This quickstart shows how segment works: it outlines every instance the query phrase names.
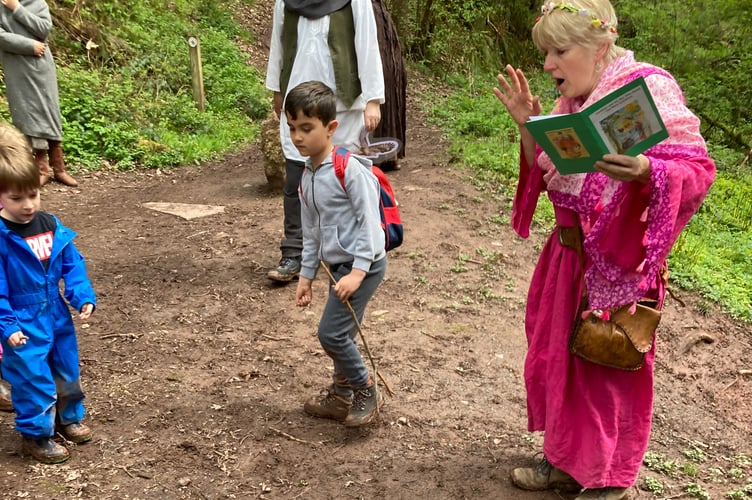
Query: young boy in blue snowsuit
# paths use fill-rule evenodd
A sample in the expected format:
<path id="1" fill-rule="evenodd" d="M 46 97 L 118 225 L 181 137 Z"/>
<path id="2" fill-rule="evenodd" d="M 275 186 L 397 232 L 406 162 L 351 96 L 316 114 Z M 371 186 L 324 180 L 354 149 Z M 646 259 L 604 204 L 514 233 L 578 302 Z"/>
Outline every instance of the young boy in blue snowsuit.
<path id="1" fill-rule="evenodd" d="M 313 397 L 304 404 L 304 410 L 310 415 L 338 420 L 351 428 L 372 423 L 378 411 L 377 390 L 361 355 L 356 340 L 357 326 L 345 302 L 349 302 L 360 323 L 367 304 L 383 279 L 387 266 L 384 231 L 381 226 L 379 207 L 380 192 L 379 183 L 370 168 L 370 160 L 351 155 L 344 171 L 344 187 L 335 173 L 332 157 L 332 137 L 338 125 L 336 118 L 336 99 L 332 90 L 321 82 L 313 81 L 298 85 L 288 93 L 285 102 L 285 111 L 292 141 L 303 156 L 307 158 L 299 189 L 303 237 L 302 263 L 296 297 L 297 306 L 307 306 L 312 300 L 311 285 L 322 260 L 328 267 L 338 284 L 331 284 L 328 298 L 318 329 L 319 342 L 334 364 L 333 382 L 320 398 Z"/>
<path id="2" fill-rule="evenodd" d="M 70 455 L 66 447 L 52 440 L 56 431 L 72 443 L 83 443 L 92 439 L 92 430 L 82 422 L 84 411 L 76 335 L 68 303 L 78 310 L 80 319 L 88 319 L 94 310 L 96 302 L 95 293 L 87 276 L 84 259 L 73 244 L 75 233 L 62 225 L 56 217 L 40 210 L 40 176 L 32 152 L 24 135 L 10 125 L 2 124 L 0 128 L 0 278 L 0 339 L 3 349 L 2 376 L 11 386 L 11 398 L 16 412 L 15 429 L 22 434 L 22 454 L 29 455 L 43 463 L 57 463 L 67 460 Z M 64 299 L 59 290 L 60 280 L 64 281 Z"/>

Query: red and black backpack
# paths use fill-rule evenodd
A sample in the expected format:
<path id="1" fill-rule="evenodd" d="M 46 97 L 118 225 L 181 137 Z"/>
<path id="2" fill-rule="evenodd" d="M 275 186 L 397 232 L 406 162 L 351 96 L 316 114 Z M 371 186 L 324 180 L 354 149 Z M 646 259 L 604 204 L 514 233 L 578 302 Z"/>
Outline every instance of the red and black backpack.
<path id="1" fill-rule="evenodd" d="M 381 169 L 372 164 L 371 170 L 378 180 L 380 189 L 380 195 L 379 208 L 381 219 L 381 225 L 385 235 L 385 249 L 388 251 L 401 245 L 403 241 L 403 226 L 398 206 L 393 190 L 387 177 Z M 346 191 L 344 174 L 352 152 L 341 146 L 334 148 L 332 156 L 335 174 Z"/>

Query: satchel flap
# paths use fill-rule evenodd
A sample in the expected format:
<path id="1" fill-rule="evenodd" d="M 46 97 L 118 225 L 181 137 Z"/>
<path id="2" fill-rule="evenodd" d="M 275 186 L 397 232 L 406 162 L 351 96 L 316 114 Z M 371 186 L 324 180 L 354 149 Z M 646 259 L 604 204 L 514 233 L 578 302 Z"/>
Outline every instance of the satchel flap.
<path id="1" fill-rule="evenodd" d="M 661 312 L 649 305 L 656 305 L 656 301 L 650 301 L 646 300 L 638 303 L 634 314 L 629 313 L 630 305 L 622 306 L 612 313 L 611 320 L 621 328 L 637 350 L 642 353 L 646 353 L 651 349 L 653 341 L 653 337 L 661 318 Z"/>

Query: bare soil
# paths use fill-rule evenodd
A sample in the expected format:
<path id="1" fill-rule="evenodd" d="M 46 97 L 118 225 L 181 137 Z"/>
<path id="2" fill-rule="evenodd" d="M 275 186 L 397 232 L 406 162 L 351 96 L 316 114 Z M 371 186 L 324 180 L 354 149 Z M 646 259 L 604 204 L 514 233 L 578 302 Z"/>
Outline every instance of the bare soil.
<path id="1" fill-rule="evenodd" d="M 166 171 L 79 173 L 80 189 L 51 184 L 43 194 L 44 206 L 80 234 L 76 243 L 84 255 L 99 299 L 98 310 L 87 324 L 78 323 L 83 384 L 87 392 L 87 421 L 96 431 L 94 442 L 72 448 L 72 459 L 61 465 L 44 467 L 18 455 L 20 439 L 13 429 L 13 414 L 0 414 L 1 498 L 95 498 L 99 499 L 208 498 L 560 499 L 573 497 L 553 492 L 533 493 L 516 490 L 507 478 L 512 467 L 531 463 L 543 439 L 527 431 L 522 367 L 526 349 L 523 320 L 526 289 L 546 230 L 521 241 L 499 217 L 509 219 L 509 203 L 473 186 L 470 173 L 447 165 L 447 149 L 439 131 L 428 126 L 415 100 L 410 98 L 408 152 L 400 170 L 389 174 L 397 192 L 406 228 L 405 245 L 391 252 L 387 277 L 365 314 L 364 333 L 381 373 L 393 392 L 375 425 L 357 430 L 304 415 L 301 403 L 329 383 L 330 365 L 315 336 L 328 285 L 324 274 L 314 283 L 314 302 L 308 309 L 294 306 L 294 285 L 278 286 L 266 279 L 266 271 L 278 262 L 282 223 L 282 196 L 267 186 L 260 149 L 254 146 L 216 162 Z M 735 455 L 752 456 L 752 375 L 752 337 L 749 326 L 737 324 L 692 294 L 682 293 L 686 308 L 669 299 L 658 337 L 655 414 L 650 450 L 680 464 L 690 463 L 685 452 L 700 449 L 705 458 L 695 479 L 680 472 L 673 478 L 644 468 L 632 498 L 649 498 L 645 478 L 660 479 L 666 498 L 691 498 L 684 490 L 690 480 L 699 483 L 714 500 L 744 483 L 729 476 Z M 155 201 L 222 205 L 224 213 L 190 220 L 147 209 L 142 204 Z M 269 26 L 268 10 L 241 13 L 250 26 Z M 268 33 L 249 52 L 254 62 L 262 65 Z M 752 477 L 752 466 L 741 464 L 742 477 Z"/>

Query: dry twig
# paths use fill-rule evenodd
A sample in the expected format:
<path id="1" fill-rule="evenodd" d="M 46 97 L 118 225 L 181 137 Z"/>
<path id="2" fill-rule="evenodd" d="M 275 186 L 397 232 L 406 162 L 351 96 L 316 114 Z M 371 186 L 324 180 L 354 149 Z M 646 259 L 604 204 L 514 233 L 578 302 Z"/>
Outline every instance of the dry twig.
<path id="1" fill-rule="evenodd" d="M 108 334 L 100 336 L 99 338 L 103 340 L 105 339 L 121 337 L 129 337 L 133 339 L 136 339 L 142 336 L 144 334 L 128 333 L 114 333 L 112 334 Z"/>
<path id="2" fill-rule="evenodd" d="M 305 444 L 314 445 L 314 446 L 321 445 L 325 442 L 324 441 L 314 442 L 307 441 L 296 437 L 291 435 L 287 433 L 272 427 L 268 427 L 273 431 L 293 441 Z"/>
<path id="3" fill-rule="evenodd" d="M 421 330 L 420 333 L 435 340 L 444 340 L 437 336 L 430 334 L 426 333 L 426 332 Z"/>
<path id="4" fill-rule="evenodd" d="M 263 334 L 261 334 L 261 338 L 262 337 L 269 340 L 276 341 L 290 340 L 292 338 L 290 337 L 274 337 L 269 335 Z"/>
<path id="5" fill-rule="evenodd" d="M 730 388 L 738 382 L 739 378 L 737 376 L 732 382 L 728 384 L 719 391 L 719 393 L 723 393 L 724 392 Z"/>

